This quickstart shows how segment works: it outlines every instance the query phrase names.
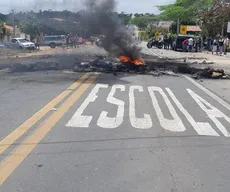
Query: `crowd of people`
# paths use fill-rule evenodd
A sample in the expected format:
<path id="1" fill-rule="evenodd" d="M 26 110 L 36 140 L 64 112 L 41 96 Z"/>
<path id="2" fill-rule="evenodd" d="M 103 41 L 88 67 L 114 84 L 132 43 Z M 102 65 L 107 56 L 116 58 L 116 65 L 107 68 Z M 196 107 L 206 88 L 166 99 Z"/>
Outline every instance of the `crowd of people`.
<path id="1" fill-rule="evenodd" d="M 227 36 L 225 37 L 220 36 L 219 38 L 212 38 L 209 43 L 210 47 L 209 51 L 210 49 L 213 55 L 215 53 L 218 55 L 222 55 L 224 53 L 225 55 L 229 46 L 229 38 Z"/>
<path id="2" fill-rule="evenodd" d="M 163 38 L 164 49 L 172 49 L 173 45 L 173 40 L 174 42 L 175 37 L 170 34 L 171 35 L 165 35 Z"/>
<path id="3" fill-rule="evenodd" d="M 77 34 L 73 36 L 71 34 L 67 34 L 66 38 L 65 38 L 64 42 L 66 45 L 67 50 L 70 46 L 71 46 L 75 48 L 77 48 L 78 47 L 79 49 L 79 38 Z"/>
<path id="4" fill-rule="evenodd" d="M 191 51 L 195 50 L 195 52 L 201 51 L 202 47 L 202 41 L 201 37 L 197 36 L 199 37 L 195 37 L 193 38 L 191 37 L 182 41 L 182 48 L 184 52 L 193 52 Z"/>
<path id="5" fill-rule="evenodd" d="M 229 39 L 227 36 L 223 37 L 221 36 L 214 38 L 210 38 L 198 36 L 193 36 L 195 37 L 189 37 L 181 41 L 182 47 L 183 52 L 196 52 L 201 51 L 206 49 L 207 50 L 212 52 L 212 54 L 216 53 L 217 55 L 221 55 L 226 54 L 229 47 Z M 158 40 L 157 38 L 153 37 L 160 42 L 162 42 L 164 49 L 173 49 L 173 45 L 176 38 L 177 37 L 170 34 L 168 35 L 161 35 Z"/>

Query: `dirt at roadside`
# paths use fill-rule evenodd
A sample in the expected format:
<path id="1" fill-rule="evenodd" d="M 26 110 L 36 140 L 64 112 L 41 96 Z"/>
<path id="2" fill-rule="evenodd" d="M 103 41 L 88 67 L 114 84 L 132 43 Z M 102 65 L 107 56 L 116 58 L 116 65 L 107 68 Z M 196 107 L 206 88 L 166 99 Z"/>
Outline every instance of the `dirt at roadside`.
<path id="1" fill-rule="evenodd" d="M 150 54 L 152 54 L 160 58 L 169 60 L 174 61 L 172 60 L 177 61 L 183 63 L 189 63 L 198 67 L 204 68 L 205 67 L 218 68 L 223 69 L 226 73 L 230 74 L 230 53 L 226 53 L 228 54 L 225 56 L 215 55 L 217 54 L 212 55 L 212 53 L 207 51 L 195 53 L 193 52 L 194 53 L 177 52 L 172 50 L 156 49 L 152 48 L 154 49 L 146 50 L 148 49 L 144 47 L 144 44 L 142 45 L 145 50 L 145 52 L 147 52 Z"/>
<path id="2" fill-rule="evenodd" d="M 18 71 L 25 71 L 48 70 L 71 69 L 75 64 L 75 59 L 79 57 L 80 58 L 86 55 L 90 56 L 91 55 L 101 55 L 106 54 L 104 50 L 95 46 L 87 45 L 83 45 L 79 47 L 81 48 L 71 49 L 67 49 L 59 48 L 52 49 L 48 47 L 41 47 L 41 51 L 35 51 L 27 53 L 22 53 L 11 56 L 8 56 L 4 58 L 0 56 L 0 70 L 2 69 L 9 68 Z"/>

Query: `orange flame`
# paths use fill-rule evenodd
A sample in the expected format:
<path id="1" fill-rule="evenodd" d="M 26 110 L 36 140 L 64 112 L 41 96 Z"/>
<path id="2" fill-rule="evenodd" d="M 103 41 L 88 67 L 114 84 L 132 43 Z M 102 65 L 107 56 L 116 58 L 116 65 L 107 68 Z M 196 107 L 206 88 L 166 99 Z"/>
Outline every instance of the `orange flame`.
<path id="1" fill-rule="evenodd" d="M 137 65 L 144 65 L 144 62 L 142 60 L 138 59 L 131 62 L 134 64 Z"/>
<path id="2" fill-rule="evenodd" d="M 131 63 L 135 65 L 144 65 L 144 62 L 140 59 L 132 60 L 127 56 L 122 56 L 124 55 L 120 56 L 119 57 L 120 61 L 126 63 Z"/>
<path id="3" fill-rule="evenodd" d="M 131 62 L 130 58 L 126 56 L 119 56 L 120 61 L 121 61 L 125 63 Z"/>

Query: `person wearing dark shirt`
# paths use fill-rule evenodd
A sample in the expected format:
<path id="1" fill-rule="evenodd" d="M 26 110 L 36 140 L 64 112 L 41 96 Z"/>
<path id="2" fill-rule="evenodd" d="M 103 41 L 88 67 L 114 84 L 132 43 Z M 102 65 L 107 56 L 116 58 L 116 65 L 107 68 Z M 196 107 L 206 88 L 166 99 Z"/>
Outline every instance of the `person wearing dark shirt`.
<path id="1" fill-rule="evenodd" d="M 222 55 L 224 44 L 224 40 L 221 36 L 218 42 L 219 46 L 219 50 L 221 56 Z"/>

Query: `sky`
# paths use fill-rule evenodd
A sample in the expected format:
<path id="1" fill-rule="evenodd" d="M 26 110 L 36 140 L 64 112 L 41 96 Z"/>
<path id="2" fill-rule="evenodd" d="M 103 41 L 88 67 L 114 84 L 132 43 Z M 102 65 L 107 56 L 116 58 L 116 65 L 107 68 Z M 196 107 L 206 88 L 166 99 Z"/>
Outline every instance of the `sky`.
<path id="1" fill-rule="evenodd" d="M 0 13 L 4 13 L 4 14 L 8 13 L 13 9 L 17 11 L 23 11 L 34 10 L 34 11 L 46 9 L 59 10 L 67 9 L 68 10 L 74 11 L 78 11 L 82 9 L 82 2 L 85 0 L 19 0 L 21 1 L 13 0 L 0 0 Z M 116 0 L 117 2 L 117 11 L 120 12 L 125 11 L 123 12 L 130 13 L 159 13 L 159 12 L 156 6 L 159 5 L 163 5 L 167 4 L 174 3 L 175 0 Z"/>

